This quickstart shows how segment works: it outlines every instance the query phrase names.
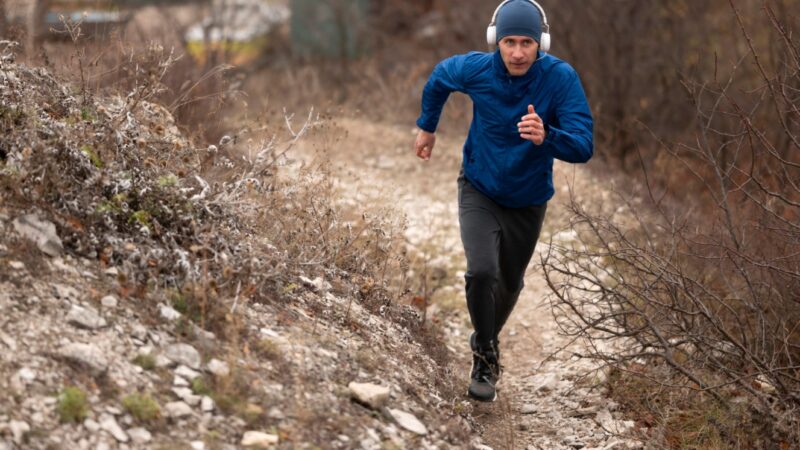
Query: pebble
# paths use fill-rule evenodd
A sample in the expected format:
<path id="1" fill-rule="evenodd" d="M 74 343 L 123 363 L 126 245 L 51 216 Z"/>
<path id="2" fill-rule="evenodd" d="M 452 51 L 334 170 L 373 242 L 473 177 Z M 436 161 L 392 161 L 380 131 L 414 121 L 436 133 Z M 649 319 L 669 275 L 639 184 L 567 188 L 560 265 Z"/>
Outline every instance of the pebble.
<path id="1" fill-rule="evenodd" d="M 172 392 L 179 398 L 191 406 L 195 406 L 199 405 L 201 401 L 201 397 L 193 394 L 192 390 L 188 388 L 177 387 L 172 389 Z"/>
<path id="2" fill-rule="evenodd" d="M 414 433 L 421 435 L 427 435 L 427 430 L 424 424 L 417 419 L 414 415 L 400 410 L 388 408 L 388 412 L 395 421 L 403 428 Z"/>
<path id="3" fill-rule="evenodd" d="M 138 427 L 127 430 L 127 433 L 131 440 L 135 444 L 143 444 L 147 443 L 151 441 L 152 437 L 151 433 L 145 428 Z"/>
<path id="4" fill-rule="evenodd" d="M 96 346 L 89 344 L 75 343 L 71 343 L 62 347 L 58 350 L 58 354 L 68 360 L 77 363 L 90 369 L 93 374 L 98 375 L 106 372 L 109 364 L 103 353 Z"/>
<path id="5" fill-rule="evenodd" d="M 93 420 L 89 418 L 88 418 L 84 420 L 83 425 L 87 430 L 93 433 L 95 433 L 100 430 L 100 424 Z"/>
<path id="6" fill-rule="evenodd" d="M 530 404 L 526 404 L 521 407 L 520 412 L 522 414 L 533 414 L 537 412 L 537 406 L 534 404 L 528 403 Z"/>
<path id="7" fill-rule="evenodd" d="M 175 419 L 189 416 L 193 413 L 191 407 L 181 400 L 177 402 L 171 402 L 166 404 L 164 408 L 168 416 Z"/>
<path id="8" fill-rule="evenodd" d="M 172 362 L 185 365 L 193 369 L 199 369 L 201 365 L 201 358 L 199 353 L 193 346 L 183 343 L 171 344 L 165 349 L 164 356 L 171 360 Z"/>
<path id="9" fill-rule="evenodd" d="M 385 405 L 389 398 L 390 391 L 388 387 L 378 385 L 370 383 L 364 383 L 350 382 L 348 387 L 351 397 L 361 403 L 374 409 L 378 409 Z"/>
<path id="10" fill-rule="evenodd" d="M 215 408 L 215 404 L 212 398 L 211 398 L 207 396 L 203 396 L 201 399 L 201 411 L 206 412 L 212 412 Z"/>
<path id="11" fill-rule="evenodd" d="M 279 437 L 276 435 L 255 431 L 246 431 L 243 436 L 241 443 L 242 446 L 247 447 L 266 448 L 279 443 Z"/>
<path id="12" fill-rule="evenodd" d="M 31 382 L 35 381 L 36 377 L 36 373 L 32 370 L 26 367 L 22 367 L 16 374 L 17 377 L 26 384 L 30 384 Z"/>
<path id="13" fill-rule="evenodd" d="M 181 318 L 181 313 L 177 311 L 173 308 L 169 306 L 161 304 L 159 307 L 160 316 L 164 319 L 168 321 L 175 321 Z"/>
<path id="14" fill-rule="evenodd" d="M 52 284 L 54 294 L 57 298 L 66 300 L 73 299 L 77 299 L 78 293 L 76 289 L 70 286 L 59 284 Z"/>
<path id="15" fill-rule="evenodd" d="M 17 270 L 22 270 L 25 268 L 25 264 L 19 261 L 10 261 L 9 264 L 12 269 Z"/>
<path id="16" fill-rule="evenodd" d="M 175 375 L 183 378 L 187 380 L 193 380 L 201 376 L 200 372 L 193 370 L 183 365 L 179 365 L 175 371 Z"/>
<path id="17" fill-rule="evenodd" d="M 107 326 L 107 323 L 105 319 L 99 315 L 97 311 L 90 307 L 84 307 L 73 305 L 67 316 L 67 322 L 72 325 L 82 328 L 92 330 L 99 329 Z"/>
<path id="18" fill-rule="evenodd" d="M 127 434 L 119 425 L 113 415 L 109 414 L 102 414 L 99 421 L 101 429 L 105 430 L 114 437 L 117 441 L 122 442 L 128 442 L 130 438 Z"/>
<path id="19" fill-rule="evenodd" d="M 107 295 L 101 299 L 101 305 L 106 308 L 116 308 L 118 304 L 118 300 L 112 295 Z"/>
<path id="20" fill-rule="evenodd" d="M 16 444 L 21 445 L 26 434 L 30 432 L 30 427 L 28 423 L 23 421 L 11 421 L 9 424 L 9 428 L 11 432 L 13 440 Z"/>
<path id="21" fill-rule="evenodd" d="M 205 450 L 205 443 L 202 441 L 193 441 L 191 442 L 190 443 L 190 447 L 194 450 Z"/>
<path id="22" fill-rule="evenodd" d="M 146 342 L 148 334 L 147 328 L 140 324 L 133 325 L 131 332 L 131 336 L 143 342 Z"/>
<path id="23" fill-rule="evenodd" d="M 230 373 L 230 369 L 227 363 L 216 359 L 211 359 L 207 365 L 207 370 L 215 376 L 218 377 L 227 377 Z"/>

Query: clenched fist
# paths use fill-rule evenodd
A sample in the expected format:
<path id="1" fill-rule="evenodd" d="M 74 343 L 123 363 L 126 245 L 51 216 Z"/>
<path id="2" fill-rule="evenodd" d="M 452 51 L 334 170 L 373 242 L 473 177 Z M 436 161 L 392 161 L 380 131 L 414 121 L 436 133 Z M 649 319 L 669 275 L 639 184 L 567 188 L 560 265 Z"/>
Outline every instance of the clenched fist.
<path id="1" fill-rule="evenodd" d="M 543 122 L 540 116 L 536 113 L 533 105 L 528 105 L 528 114 L 522 117 L 522 121 L 518 123 L 518 129 L 521 137 L 532 142 L 537 145 L 541 145 L 546 137 L 546 134 Z"/>
<path id="2" fill-rule="evenodd" d="M 433 148 L 434 147 L 436 138 L 434 133 L 431 133 L 423 130 L 419 130 L 418 134 L 414 145 L 416 154 L 418 157 L 426 161 L 430 159 Z"/>

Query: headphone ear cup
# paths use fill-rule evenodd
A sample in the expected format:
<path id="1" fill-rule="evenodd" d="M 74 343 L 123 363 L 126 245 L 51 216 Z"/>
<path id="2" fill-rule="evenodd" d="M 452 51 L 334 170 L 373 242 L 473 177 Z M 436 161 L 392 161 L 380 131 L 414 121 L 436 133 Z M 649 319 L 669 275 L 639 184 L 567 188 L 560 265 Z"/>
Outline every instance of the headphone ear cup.
<path id="1" fill-rule="evenodd" d="M 492 25 L 490 25 L 487 29 L 486 37 L 488 46 L 489 45 L 496 45 L 496 26 Z"/>
<path id="2" fill-rule="evenodd" d="M 542 33 L 540 41 L 540 49 L 541 51 L 546 53 L 550 50 L 551 44 L 551 35 L 548 33 Z"/>

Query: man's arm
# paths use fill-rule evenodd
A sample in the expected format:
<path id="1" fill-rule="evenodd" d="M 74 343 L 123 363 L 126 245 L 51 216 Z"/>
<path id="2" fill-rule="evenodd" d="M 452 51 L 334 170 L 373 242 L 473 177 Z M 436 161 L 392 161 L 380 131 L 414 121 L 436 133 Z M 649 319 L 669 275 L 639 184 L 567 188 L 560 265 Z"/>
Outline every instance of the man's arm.
<path id="1" fill-rule="evenodd" d="M 435 132 L 439 122 L 442 110 L 450 94 L 454 91 L 464 92 L 464 69 L 465 61 L 468 55 L 457 55 L 441 61 L 434 69 L 423 90 L 421 113 L 416 123 L 420 130 L 415 142 L 415 151 L 418 157 L 424 160 L 429 160 L 435 143 Z"/>
<path id="2" fill-rule="evenodd" d="M 556 108 L 556 114 L 559 126 L 557 127 L 548 124 L 544 124 L 545 134 L 542 146 L 552 151 L 554 157 L 565 162 L 576 163 L 585 163 L 593 156 L 593 121 L 586 97 L 576 72 L 571 69 L 565 81 L 566 85 L 563 91 Z"/>

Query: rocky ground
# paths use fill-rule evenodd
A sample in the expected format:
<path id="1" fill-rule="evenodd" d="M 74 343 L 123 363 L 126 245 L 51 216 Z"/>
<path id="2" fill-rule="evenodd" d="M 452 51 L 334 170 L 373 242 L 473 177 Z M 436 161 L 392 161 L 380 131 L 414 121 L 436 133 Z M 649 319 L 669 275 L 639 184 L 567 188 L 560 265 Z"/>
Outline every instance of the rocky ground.
<path id="1" fill-rule="evenodd" d="M 235 134 L 208 148 L 197 148 L 175 128 L 167 111 L 148 101 L 147 91 L 121 97 L 93 95 L 57 80 L 45 71 L 15 64 L 12 52 L 4 48 L 0 70 L 0 236 L 0 450 L 12 449 L 447 448 L 638 448 L 643 445 L 625 436 L 636 427 L 619 415 L 597 384 L 603 373 L 573 354 L 581 352 L 560 336 L 546 302 L 546 288 L 534 264 L 520 305 L 502 337 L 505 371 L 498 403 L 477 405 L 466 398 L 469 320 L 463 302 L 463 259 L 458 231 L 455 187 L 461 137 L 442 134 L 433 160 L 426 165 L 410 155 L 411 129 L 376 124 L 362 118 L 312 122 L 308 137 L 290 136 L 284 149 L 297 145 L 289 159 L 274 147 Z M 585 201 L 601 201 L 591 174 L 582 168 L 558 167 L 557 176 L 562 187 L 566 174 Z M 565 244 L 574 238 L 558 205 L 565 189 L 551 206 L 543 239 Z M 316 162 L 324 162 L 325 173 L 309 172 Z"/>
<path id="2" fill-rule="evenodd" d="M 526 277 L 526 286 L 515 311 L 501 336 L 501 348 L 505 373 L 501 381 L 498 401 L 491 404 L 469 402 L 468 409 L 475 422 L 475 435 L 487 447 L 506 449 L 614 449 L 643 448 L 645 444 L 629 436 L 635 431 L 635 423 L 621 416 L 615 403 L 604 396 L 602 384 L 605 374 L 596 363 L 580 357 L 583 347 L 560 334 L 547 299 L 549 290 L 537 262 L 549 243 L 571 246 L 578 236 L 568 227 L 568 185 L 582 203 L 591 208 L 608 208 L 609 183 L 602 183 L 585 167 L 557 163 L 555 174 L 558 194 L 551 202 L 541 240 Z M 412 155 L 411 148 L 415 134 L 410 128 L 377 125 L 362 119 L 342 119 L 334 124 L 341 136 L 346 136 L 345 145 L 333 144 L 321 138 L 316 147 L 326 148 L 343 194 L 343 203 L 388 202 L 405 211 L 408 225 L 406 235 L 410 254 L 428 280 L 429 316 L 441 321 L 447 331 L 448 346 L 455 355 L 457 371 L 453 374 L 463 397 L 467 387 L 470 356 L 467 339 L 471 329 L 463 297 L 465 264 L 458 227 L 456 178 L 459 172 L 462 137 L 458 132 L 440 131 L 432 160 L 424 163 Z"/>

